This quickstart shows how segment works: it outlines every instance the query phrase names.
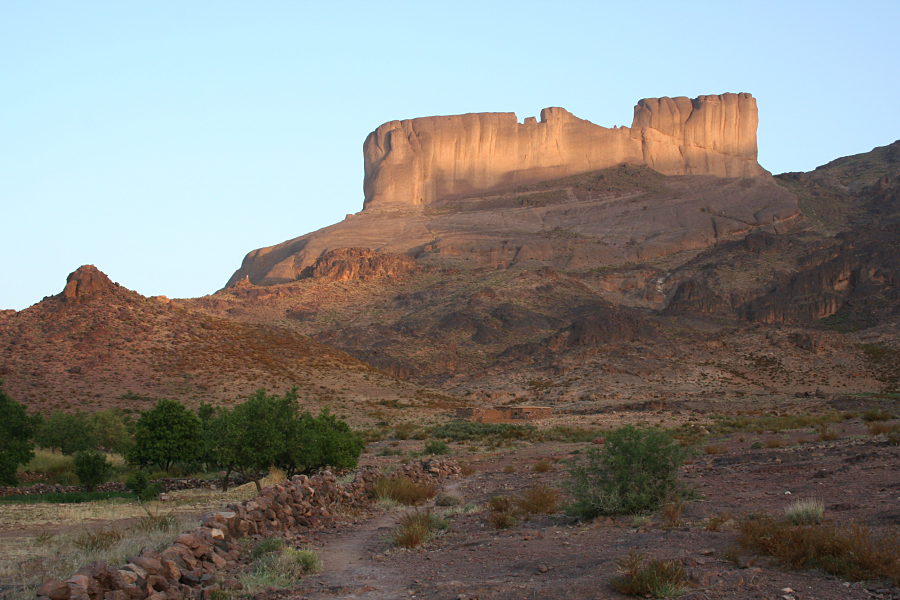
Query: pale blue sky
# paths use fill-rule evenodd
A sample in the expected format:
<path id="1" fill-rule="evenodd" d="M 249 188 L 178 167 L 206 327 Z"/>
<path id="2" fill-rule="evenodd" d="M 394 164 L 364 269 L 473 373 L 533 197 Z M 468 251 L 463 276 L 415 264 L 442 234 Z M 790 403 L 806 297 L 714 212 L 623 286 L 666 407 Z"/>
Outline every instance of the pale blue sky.
<path id="1" fill-rule="evenodd" d="M 869 150 L 900 138 L 900 43 L 900 3 L 895 1 L 817 2 L 615 2 L 450 2 L 163 2 L 0 0 L 0 217 L 0 308 L 21 309 L 62 290 L 66 275 L 82 264 L 93 264 L 124 285 L 145 295 L 200 296 L 220 289 L 247 253 L 331 224 L 362 208 L 362 143 L 369 132 L 387 120 L 469 112 L 512 111 L 521 119 L 558 105 L 602 126 L 630 125 L 636 100 L 648 97 L 750 92 L 759 100 L 759 162 L 774 173 L 810 169 L 837 157 Z"/>

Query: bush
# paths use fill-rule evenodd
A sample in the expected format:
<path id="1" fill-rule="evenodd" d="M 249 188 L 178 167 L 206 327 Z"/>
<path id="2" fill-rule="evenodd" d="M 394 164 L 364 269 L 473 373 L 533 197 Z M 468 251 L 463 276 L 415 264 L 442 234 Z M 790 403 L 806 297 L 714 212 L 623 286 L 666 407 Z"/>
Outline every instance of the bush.
<path id="1" fill-rule="evenodd" d="M 146 474 L 143 470 L 138 470 L 128 476 L 125 482 L 126 487 L 132 491 L 136 495 L 141 498 L 144 491 L 148 484 L 148 478 Z"/>
<path id="2" fill-rule="evenodd" d="M 518 520 L 519 512 L 515 505 L 514 499 L 509 496 L 492 496 L 488 503 L 488 518 L 493 527 L 497 529 L 509 529 L 515 526 Z"/>
<path id="3" fill-rule="evenodd" d="M 405 505 L 412 506 L 421 504 L 434 497 L 437 493 L 436 484 L 428 482 L 418 483 L 407 477 L 397 477 L 392 479 L 386 478 L 378 480 L 373 487 L 373 496 L 379 500 L 392 500 Z"/>
<path id="4" fill-rule="evenodd" d="M 604 448 L 589 448 L 583 460 L 571 462 L 569 468 L 570 480 L 567 487 L 575 500 L 568 508 L 571 513 L 586 519 L 592 519 L 600 515 L 641 513 L 655 511 L 663 502 L 685 496 L 686 492 L 677 480 L 678 469 L 691 452 L 675 444 L 670 435 L 655 429 L 639 429 L 629 425 L 607 434 Z"/>
<path id="5" fill-rule="evenodd" d="M 538 514 L 552 514 L 556 512 L 559 502 L 559 492 L 555 488 L 538 484 L 536 484 L 515 497 L 514 502 L 519 511 L 523 514 L 527 516 Z"/>
<path id="6" fill-rule="evenodd" d="M 158 482 L 152 482 L 147 485 L 139 496 L 139 499 L 143 501 L 157 498 L 163 493 L 163 489 L 162 485 Z"/>
<path id="7" fill-rule="evenodd" d="M 457 506 L 462 504 L 462 499 L 457 496 L 448 495 L 448 494 L 439 493 L 435 498 L 435 505 L 439 507 L 450 507 Z"/>
<path id="8" fill-rule="evenodd" d="M 442 455 L 449 454 L 450 450 L 447 444 L 442 441 L 433 440 L 425 443 L 424 453 L 431 455 Z"/>
<path id="9" fill-rule="evenodd" d="M 153 464 L 168 472 L 176 461 L 192 461 L 200 456 L 204 448 L 201 420 L 176 400 L 160 399 L 154 408 L 142 414 L 135 425 L 134 443 L 128 451 L 126 457 L 129 463 L 141 467 Z"/>
<path id="10" fill-rule="evenodd" d="M 543 459 L 536 463 L 532 466 L 532 470 L 537 473 L 544 473 L 548 472 L 552 469 L 552 465 L 547 459 Z"/>
<path id="11" fill-rule="evenodd" d="M 437 515 L 433 514 L 429 509 L 424 512 L 414 512 L 405 514 L 398 520 L 398 527 L 391 533 L 391 539 L 395 546 L 407 548 L 414 548 L 419 546 L 434 537 L 435 532 L 446 529 L 448 525 L 446 521 Z"/>
<path id="12" fill-rule="evenodd" d="M 51 449 L 58 448 L 64 455 L 72 455 L 77 452 L 92 449 L 96 447 L 94 432 L 88 414 L 79 411 L 74 414 L 66 414 L 56 409 L 35 430 L 35 443 L 40 447 Z"/>
<path id="13" fill-rule="evenodd" d="M 622 575 L 612 579 L 611 583 L 617 591 L 630 595 L 642 597 L 668 598 L 680 596 L 683 592 L 683 586 L 688 582 L 682 566 L 671 560 L 663 561 L 652 559 L 648 561 L 645 555 L 633 550 L 626 558 L 617 561 Z"/>
<path id="14" fill-rule="evenodd" d="M 104 483 L 112 467 L 104 454 L 96 451 L 81 451 L 74 454 L 74 470 L 81 483 L 89 491 L 94 491 L 97 486 Z"/>
<path id="15" fill-rule="evenodd" d="M 892 414 L 886 411 L 879 409 L 871 409 L 864 412 L 862 416 L 862 419 L 867 422 L 878 422 L 891 420 L 893 418 Z"/>
<path id="16" fill-rule="evenodd" d="M 843 526 L 827 523 L 816 525 L 794 525 L 788 520 L 763 516 L 745 519 L 741 522 L 738 543 L 743 547 L 777 558 L 791 568 L 800 569 L 819 569 L 834 575 L 856 581 L 885 578 L 891 579 L 895 585 L 900 584 L 900 537 L 895 529 L 877 538 L 868 526 L 859 522 Z"/>

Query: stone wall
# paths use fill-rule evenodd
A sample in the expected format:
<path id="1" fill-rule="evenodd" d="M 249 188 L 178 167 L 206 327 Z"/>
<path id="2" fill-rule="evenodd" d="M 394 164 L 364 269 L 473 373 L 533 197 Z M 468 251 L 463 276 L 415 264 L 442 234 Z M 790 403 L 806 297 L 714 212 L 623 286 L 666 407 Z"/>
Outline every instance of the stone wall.
<path id="1" fill-rule="evenodd" d="M 289 533 L 298 533 L 320 526 L 342 507 L 364 507 L 372 502 L 370 495 L 373 485 L 382 475 L 376 467 L 360 468 L 350 483 L 342 486 L 329 470 L 310 477 L 299 475 L 281 484 L 268 486 L 256 497 L 202 518 L 200 527 L 177 536 L 172 545 L 159 552 L 149 549 L 127 559 L 127 564 L 119 568 L 98 561 L 87 565 L 65 581 L 52 579 L 44 582 L 37 591 L 38 600 L 177 600 L 188 599 L 207 600 L 213 591 L 221 588 L 240 589 L 240 584 L 234 577 L 240 554 L 238 539 L 249 536 L 271 537 Z M 404 466 L 393 473 L 392 477 L 406 476 L 416 480 L 439 480 L 460 475 L 460 467 L 452 460 L 424 459 Z"/>

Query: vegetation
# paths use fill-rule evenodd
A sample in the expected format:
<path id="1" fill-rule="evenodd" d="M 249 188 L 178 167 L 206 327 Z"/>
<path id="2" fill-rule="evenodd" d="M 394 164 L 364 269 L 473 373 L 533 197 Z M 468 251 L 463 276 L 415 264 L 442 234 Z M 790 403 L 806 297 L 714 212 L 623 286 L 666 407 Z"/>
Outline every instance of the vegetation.
<path id="1" fill-rule="evenodd" d="M 448 525 L 447 521 L 434 513 L 430 509 L 423 512 L 416 511 L 404 514 L 398 521 L 398 525 L 391 534 L 391 540 L 395 546 L 406 548 L 415 548 L 432 539 L 437 532 L 447 529 Z"/>
<path id="2" fill-rule="evenodd" d="M 754 518 L 746 518 L 740 524 L 739 544 L 745 548 L 777 558 L 790 568 L 799 569 L 819 569 L 834 575 L 856 581 L 883 578 L 890 578 L 895 585 L 900 584 L 900 536 L 894 528 L 878 538 L 867 525 L 858 523 L 840 526 L 832 523 L 795 525 L 789 520 L 763 516 Z"/>
<path id="3" fill-rule="evenodd" d="M 442 455 L 449 454 L 450 450 L 448 446 L 444 441 L 433 440 L 426 442 L 424 449 L 424 453 L 428 455 Z"/>
<path id="4" fill-rule="evenodd" d="M 377 481 L 373 487 L 373 496 L 379 500 L 391 500 L 409 506 L 413 506 L 421 504 L 436 496 L 438 487 L 433 483 L 427 482 L 418 483 L 407 477 L 397 477 L 395 478 L 383 478 Z"/>
<path id="5" fill-rule="evenodd" d="M 508 529 L 514 527 L 518 520 L 519 512 L 516 507 L 514 499 L 510 496 L 492 496 L 488 503 L 488 519 L 494 528 L 499 529 Z"/>
<path id="6" fill-rule="evenodd" d="M 29 462 L 34 456 L 33 448 L 31 439 L 33 434 L 34 424 L 34 419 L 28 416 L 24 405 L 17 403 L 5 393 L 0 386 L 0 484 L 7 485 L 17 485 L 16 469 L 18 465 Z"/>
<path id="7" fill-rule="evenodd" d="M 532 515 L 541 514 L 552 514 L 557 512 L 560 499 L 559 491 L 555 488 L 539 484 L 536 484 L 514 497 L 514 503 L 520 514 L 524 515 L 526 519 Z"/>
<path id="8" fill-rule="evenodd" d="M 621 573 L 619 577 L 613 578 L 611 583 L 616 590 L 622 593 L 639 597 L 670 598 L 678 597 L 684 593 L 684 588 L 688 581 L 683 567 L 674 561 L 668 560 L 647 559 L 645 554 L 632 550 L 627 557 L 617 561 Z"/>
<path id="9" fill-rule="evenodd" d="M 89 416 L 85 413 L 79 411 L 74 414 L 67 414 L 58 410 L 50 413 L 36 429 L 35 434 L 35 442 L 39 447 L 51 449 L 56 448 L 66 455 L 72 455 L 77 452 L 84 451 L 94 448 L 94 439 Z"/>
<path id="10" fill-rule="evenodd" d="M 795 525 L 810 525 L 820 522 L 824 515 L 824 502 L 820 499 L 809 498 L 811 499 L 799 499 L 793 502 L 785 508 L 785 518 Z"/>
<path id="11" fill-rule="evenodd" d="M 666 501 L 685 496 L 685 491 L 677 480 L 678 469 L 690 454 L 688 450 L 675 444 L 667 433 L 654 429 L 641 429 L 628 425 L 607 434 L 603 449 L 589 448 L 583 460 L 570 462 L 569 472 L 571 479 L 567 487 L 575 500 L 569 507 L 570 512 L 585 519 L 592 519 L 600 515 L 642 513 L 656 510 Z"/>
<path id="12" fill-rule="evenodd" d="M 155 464 L 168 473 L 175 461 L 192 461 L 199 457 L 203 449 L 203 441 L 201 423 L 198 417 L 177 401 L 160 399 L 154 408 L 142 414 L 135 425 L 134 443 L 125 456 L 130 464 L 141 467 Z"/>
<path id="13" fill-rule="evenodd" d="M 61 504 L 75 504 L 115 499 L 120 499 L 126 501 L 134 500 L 136 497 L 134 493 L 112 492 L 52 492 L 54 493 L 40 494 L 15 495 L 0 497 L 0 504 L 38 504 L 42 503 Z"/>
<path id="14" fill-rule="evenodd" d="M 317 554 L 310 550 L 301 550 L 289 548 L 282 538 L 266 538 L 254 549 L 252 556 L 255 560 L 251 570 L 240 578 L 247 592 L 254 594 L 266 588 L 288 588 L 304 577 L 321 570 L 321 562 Z"/>
<path id="15" fill-rule="evenodd" d="M 112 466 L 108 461 L 105 454 L 92 450 L 77 452 L 74 456 L 74 470 L 79 479 L 80 483 L 90 492 L 95 490 L 97 486 L 105 482 Z"/>

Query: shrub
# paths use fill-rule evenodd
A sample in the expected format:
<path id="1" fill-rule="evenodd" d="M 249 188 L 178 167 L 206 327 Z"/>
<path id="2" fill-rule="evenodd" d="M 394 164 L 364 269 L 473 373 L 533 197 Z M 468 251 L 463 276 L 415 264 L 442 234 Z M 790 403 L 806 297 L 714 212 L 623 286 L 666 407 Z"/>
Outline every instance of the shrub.
<path id="1" fill-rule="evenodd" d="M 126 534 L 123 530 L 114 527 L 109 529 L 101 529 L 92 532 L 84 529 L 72 539 L 72 544 L 80 550 L 87 552 L 95 552 L 107 550 L 125 538 Z"/>
<path id="2" fill-rule="evenodd" d="M 764 447 L 761 441 L 756 441 L 751 444 L 750 449 L 761 449 Z"/>
<path id="3" fill-rule="evenodd" d="M 281 539 L 282 544 L 278 549 L 259 555 L 250 572 L 244 575 L 241 580 L 246 590 L 253 594 L 266 588 L 288 588 L 306 575 L 319 571 L 321 567 L 321 563 L 317 555 L 309 550 L 298 550 L 287 548 Z"/>
<path id="4" fill-rule="evenodd" d="M 823 423 L 818 429 L 818 437 L 817 435 L 819 441 L 832 441 L 838 439 L 839 437 L 838 433 L 834 429 L 827 425 Z"/>
<path id="5" fill-rule="evenodd" d="M 731 516 L 726 513 L 720 513 L 708 518 L 703 527 L 708 531 L 715 532 L 720 531 L 725 524 L 730 520 Z"/>
<path id="6" fill-rule="evenodd" d="M 465 462 L 460 462 L 461 475 L 464 477 L 470 477 L 476 473 L 476 469 L 470 464 Z"/>
<path id="7" fill-rule="evenodd" d="M 488 519 L 492 526 L 497 529 L 508 529 L 514 527 L 518 520 L 519 511 L 515 505 L 515 500 L 509 496 L 493 496 L 489 499 L 488 506 Z"/>
<path id="8" fill-rule="evenodd" d="M 137 470 L 126 478 L 125 484 L 127 488 L 131 490 L 138 498 L 142 498 L 142 495 L 148 484 L 148 478 L 146 474 L 143 470 Z"/>
<path id="9" fill-rule="evenodd" d="M 59 410 L 54 410 L 35 430 L 35 443 L 39 446 L 45 448 L 59 448 L 63 454 L 72 455 L 77 452 L 91 449 L 95 447 L 95 438 L 91 422 L 87 414 L 79 411 L 74 414 L 66 414 Z"/>
<path id="10" fill-rule="evenodd" d="M 678 468 L 690 454 L 689 450 L 675 444 L 671 437 L 664 432 L 654 429 L 639 429 L 629 425 L 608 433 L 603 449 L 589 448 L 583 460 L 570 463 L 568 488 L 575 500 L 569 507 L 570 512 L 583 518 L 591 519 L 599 515 L 643 513 L 656 510 L 664 501 L 683 497 L 687 492 L 677 481 Z"/>
<path id="11" fill-rule="evenodd" d="M 412 506 L 421 504 L 434 497 L 438 493 L 436 484 L 429 482 L 418 483 L 407 477 L 397 477 L 395 478 L 384 478 L 377 481 L 373 487 L 373 494 L 376 499 L 381 500 L 389 499 L 405 505 Z"/>
<path id="12" fill-rule="evenodd" d="M 505 473 L 511 474 L 516 472 L 516 466 L 512 464 L 508 464 L 501 470 Z"/>
<path id="13" fill-rule="evenodd" d="M 778 439 L 770 439 L 765 442 L 764 447 L 768 449 L 780 448 L 785 446 L 788 444 L 784 440 Z"/>
<path id="14" fill-rule="evenodd" d="M 457 496 L 454 496 L 442 493 L 439 493 L 435 498 L 435 505 L 441 507 L 448 507 L 457 506 L 462 504 L 462 499 Z"/>
<path id="15" fill-rule="evenodd" d="M 415 548 L 433 538 L 435 533 L 448 527 L 447 521 L 428 510 L 421 512 L 411 512 L 400 517 L 397 528 L 391 534 L 391 539 L 395 546 L 406 548 Z"/>
<path id="16" fill-rule="evenodd" d="M 155 464 L 167 472 L 176 461 L 190 461 L 200 456 L 203 449 L 202 427 L 200 419 L 177 401 L 161 399 L 154 408 L 142 414 L 135 425 L 134 444 L 126 454 L 128 462 L 137 466 Z"/>
<path id="17" fill-rule="evenodd" d="M 552 487 L 537 484 L 523 492 L 514 498 L 514 502 L 519 511 L 524 515 L 547 514 L 552 514 L 556 512 L 559 504 L 559 494 L 558 490 Z"/>
<path id="18" fill-rule="evenodd" d="M 112 467 L 104 454 L 96 451 L 81 451 L 74 454 L 74 470 L 82 485 L 86 487 L 88 491 L 94 491 L 96 487 L 105 481 Z"/>
<path id="19" fill-rule="evenodd" d="M 883 421 L 877 421 L 869 423 L 868 430 L 871 435 L 890 434 L 900 430 L 900 423 L 891 423 L 889 424 Z"/>
<path id="20" fill-rule="evenodd" d="M 681 526 L 683 523 L 681 519 L 683 508 L 683 502 L 676 500 L 665 503 L 660 510 L 660 515 L 662 518 L 663 527 L 668 529 Z"/>
<path id="21" fill-rule="evenodd" d="M 862 415 L 862 419 L 867 422 L 874 422 L 887 421 L 892 419 L 893 417 L 889 412 L 879 409 L 872 409 L 865 411 Z"/>
<path id="22" fill-rule="evenodd" d="M 741 522 L 738 543 L 746 548 L 775 557 L 793 569 L 820 569 L 834 575 L 856 581 L 883 578 L 890 578 L 895 585 L 900 584 L 900 536 L 896 530 L 891 530 L 877 538 L 868 526 L 859 522 L 841 526 L 830 523 L 794 526 L 789 520 L 763 516 L 745 519 Z"/>
<path id="23" fill-rule="evenodd" d="M 389 447 L 385 447 L 377 456 L 402 456 L 404 453 L 404 451 L 400 449 L 394 449 Z"/>
<path id="24" fill-rule="evenodd" d="M 711 455 L 727 453 L 728 449 L 723 446 L 717 445 L 707 445 L 704 449 L 704 453 Z"/>
<path id="25" fill-rule="evenodd" d="M 666 560 L 647 559 L 646 555 L 633 550 L 628 556 L 617 561 L 621 574 L 611 580 L 613 587 L 618 591 L 625 594 L 642 597 L 668 598 L 680 596 L 683 592 L 683 588 L 687 583 L 687 578 L 683 567 L 674 561 Z"/>
<path id="26" fill-rule="evenodd" d="M 152 482 L 147 485 L 139 496 L 140 501 L 147 500 L 157 498 L 163 493 L 163 489 L 162 485 L 158 482 Z"/>
<path id="27" fill-rule="evenodd" d="M 532 470 L 537 473 L 544 473 L 549 472 L 552 468 L 551 464 L 547 459 L 543 459 L 533 465 Z"/>
<path id="28" fill-rule="evenodd" d="M 425 454 L 436 455 L 443 455 L 447 454 L 451 451 L 448 446 L 444 441 L 433 440 L 426 443 L 424 449 Z"/>
<path id="29" fill-rule="evenodd" d="M 795 525 L 809 525 L 817 523 L 821 520 L 824 515 L 824 504 L 822 500 L 818 499 L 798 499 L 793 502 L 784 509 L 786 519 Z"/>

